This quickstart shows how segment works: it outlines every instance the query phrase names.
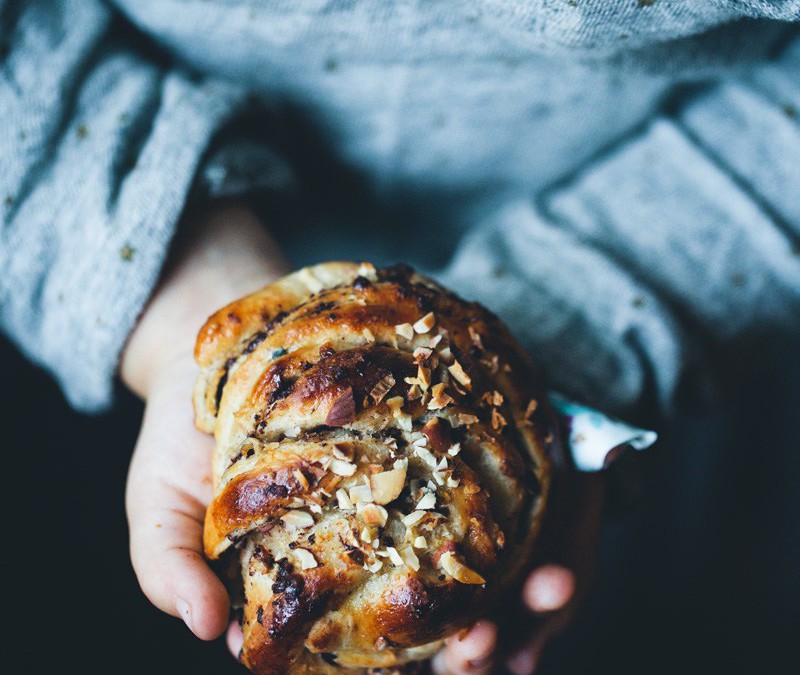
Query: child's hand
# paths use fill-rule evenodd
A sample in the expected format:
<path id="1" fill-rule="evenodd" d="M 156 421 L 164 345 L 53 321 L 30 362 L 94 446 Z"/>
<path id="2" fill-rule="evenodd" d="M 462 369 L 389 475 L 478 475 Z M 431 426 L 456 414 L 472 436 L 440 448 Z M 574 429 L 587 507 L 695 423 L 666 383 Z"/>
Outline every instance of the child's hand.
<path id="1" fill-rule="evenodd" d="M 603 479 L 597 474 L 577 474 L 554 488 L 554 497 L 540 541 L 543 560 L 556 560 L 563 564 L 545 563 L 538 565 L 528 576 L 521 590 L 521 598 L 501 607 L 497 625 L 490 620 L 480 620 L 466 635 L 453 637 L 432 662 L 435 675 L 485 675 L 493 671 L 494 664 L 501 660 L 514 675 L 527 675 L 533 673 L 548 642 L 564 629 L 571 618 L 578 600 L 585 590 L 591 576 L 603 502 Z"/>
<path id="2" fill-rule="evenodd" d="M 202 639 L 214 639 L 228 626 L 229 601 L 226 589 L 206 563 L 202 553 L 202 526 L 207 504 L 211 497 L 210 462 L 214 439 L 194 428 L 191 394 L 197 371 L 192 358 L 196 333 L 207 317 L 232 299 L 256 290 L 286 272 L 287 267 L 260 225 L 245 208 L 229 202 L 209 209 L 201 216 L 188 216 L 183 226 L 187 235 L 186 247 L 177 246 L 168 271 L 132 335 L 121 362 L 121 379 L 146 402 L 145 415 L 129 471 L 126 501 L 129 522 L 131 557 L 140 585 L 149 599 L 164 612 L 182 618 L 193 632 Z"/>

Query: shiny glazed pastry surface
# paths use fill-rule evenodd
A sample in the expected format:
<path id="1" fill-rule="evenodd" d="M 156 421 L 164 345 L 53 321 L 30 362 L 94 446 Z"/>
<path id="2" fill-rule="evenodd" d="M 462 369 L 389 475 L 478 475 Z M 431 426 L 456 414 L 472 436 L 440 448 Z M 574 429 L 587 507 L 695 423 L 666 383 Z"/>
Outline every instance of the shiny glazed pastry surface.
<path id="1" fill-rule="evenodd" d="M 214 496 L 205 521 L 204 544 L 209 559 L 234 556 L 243 608 L 243 664 L 261 675 L 396 669 L 435 653 L 442 639 L 469 625 L 520 573 L 530 557 L 543 515 L 558 447 L 539 379 L 523 352 L 499 320 L 479 305 L 466 302 L 404 266 L 378 269 L 367 263 L 327 263 L 298 271 L 218 311 L 199 333 L 195 356 L 201 369 L 194 395 L 197 427 L 217 437 L 212 473 Z"/>

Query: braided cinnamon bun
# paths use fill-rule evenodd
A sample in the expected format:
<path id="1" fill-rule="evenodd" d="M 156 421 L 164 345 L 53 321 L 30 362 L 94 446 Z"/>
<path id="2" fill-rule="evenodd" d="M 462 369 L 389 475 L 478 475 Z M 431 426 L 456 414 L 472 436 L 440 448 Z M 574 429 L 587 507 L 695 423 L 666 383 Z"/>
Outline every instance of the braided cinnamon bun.
<path id="1" fill-rule="evenodd" d="M 235 554 L 243 585 L 243 664 L 259 675 L 339 672 L 343 669 L 396 669 L 434 654 L 444 638 L 471 624 L 507 584 L 516 580 L 528 560 L 543 516 L 553 468 L 559 461 L 557 441 L 539 379 L 507 329 L 482 306 L 466 302 L 405 266 L 377 269 L 370 264 L 328 263 L 300 270 L 220 310 L 208 320 L 198 336 L 195 357 L 201 369 L 194 395 L 197 427 L 217 437 L 212 469 L 214 494 L 205 519 L 204 544 L 209 559 Z"/>

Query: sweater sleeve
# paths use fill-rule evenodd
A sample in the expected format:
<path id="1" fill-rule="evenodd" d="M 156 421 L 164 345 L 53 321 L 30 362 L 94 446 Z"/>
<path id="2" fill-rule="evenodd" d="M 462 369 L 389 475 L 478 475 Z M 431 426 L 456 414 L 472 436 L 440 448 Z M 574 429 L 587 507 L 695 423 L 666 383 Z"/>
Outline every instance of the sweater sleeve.
<path id="1" fill-rule="evenodd" d="M 800 178 L 800 40 L 793 41 L 782 58 L 675 102 L 672 108 L 569 178 L 532 199 L 506 204 L 471 232 L 442 276 L 443 280 L 508 318 L 557 388 L 604 409 L 629 412 L 654 409 L 665 413 L 677 403 L 719 393 L 724 383 L 732 383 L 745 354 L 766 358 L 772 345 L 795 342 L 800 331 L 800 206 L 797 199 Z"/>
<path id="2" fill-rule="evenodd" d="M 111 402 L 119 353 L 155 283 L 178 220 L 191 189 L 205 176 L 210 178 L 209 189 L 225 193 L 228 174 L 236 183 L 236 167 L 227 165 L 223 150 L 210 146 L 218 131 L 245 108 L 245 91 L 223 82 L 192 76 L 173 67 L 101 2 L 94 0 L 34 1 L 23 3 L 1 3 L 0 140 L 0 325 L 21 350 L 55 376 L 71 404 L 86 411 L 99 411 Z"/>

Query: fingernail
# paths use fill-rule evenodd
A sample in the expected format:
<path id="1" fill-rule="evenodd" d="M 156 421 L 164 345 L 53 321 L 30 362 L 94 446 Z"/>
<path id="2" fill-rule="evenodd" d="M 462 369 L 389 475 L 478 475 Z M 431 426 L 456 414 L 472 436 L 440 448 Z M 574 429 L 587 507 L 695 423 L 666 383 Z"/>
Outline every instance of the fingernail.
<path id="1" fill-rule="evenodd" d="M 492 660 L 492 655 L 490 654 L 479 659 L 473 660 L 469 660 L 467 663 L 468 668 L 471 670 L 478 670 L 483 669 L 487 667 L 491 664 Z"/>
<path id="2" fill-rule="evenodd" d="M 176 601 L 176 609 L 180 617 L 191 631 L 194 632 L 192 621 L 191 606 L 184 600 L 179 597 Z"/>

